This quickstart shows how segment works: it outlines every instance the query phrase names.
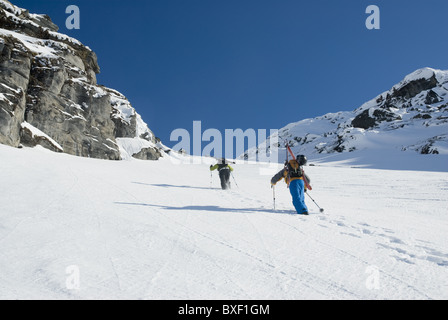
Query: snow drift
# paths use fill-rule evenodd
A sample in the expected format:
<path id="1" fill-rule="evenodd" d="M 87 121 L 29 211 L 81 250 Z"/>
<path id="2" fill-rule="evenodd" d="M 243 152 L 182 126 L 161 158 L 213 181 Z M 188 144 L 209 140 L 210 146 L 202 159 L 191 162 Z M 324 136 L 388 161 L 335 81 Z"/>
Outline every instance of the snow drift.
<path id="1" fill-rule="evenodd" d="M 324 215 L 307 199 L 311 216 L 299 216 L 294 213 L 288 189 L 280 183 L 276 188 L 276 211 L 272 205 L 272 190 L 269 184 L 271 175 L 260 175 L 262 164 L 236 164 L 234 174 L 239 187 L 227 192 L 220 190 L 218 176 L 210 177 L 208 158 L 197 165 L 173 164 L 168 157 L 152 162 L 131 159 L 127 161 L 110 161 L 89 159 L 51 152 L 40 147 L 18 149 L 0 145 L 2 163 L 0 193 L 0 299 L 7 299 L 341 299 L 448 299 L 448 247 L 447 240 L 448 172 L 399 171 L 372 169 L 356 169 L 345 166 L 315 166 L 305 168 L 313 183 L 312 197 L 326 210 Z"/>

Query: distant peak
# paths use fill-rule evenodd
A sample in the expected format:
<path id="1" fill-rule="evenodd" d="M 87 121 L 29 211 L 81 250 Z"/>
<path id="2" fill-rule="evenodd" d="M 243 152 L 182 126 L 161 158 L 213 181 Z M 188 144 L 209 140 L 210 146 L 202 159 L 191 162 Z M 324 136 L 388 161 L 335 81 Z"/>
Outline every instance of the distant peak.
<path id="1" fill-rule="evenodd" d="M 435 77 L 438 81 L 439 82 L 445 82 L 441 80 L 448 78 L 448 70 L 444 70 L 436 69 L 428 67 L 424 67 L 424 68 L 417 69 L 417 70 L 407 75 L 398 85 L 422 79 L 429 79 L 435 76 Z"/>
<path id="2" fill-rule="evenodd" d="M 410 82 L 411 81 L 422 79 L 428 79 L 432 77 L 433 77 L 436 72 L 437 71 L 441 71 L 432 68 L 426 67 L 417 70 L 408 75 L 404 78 L 404 81 Z"/>

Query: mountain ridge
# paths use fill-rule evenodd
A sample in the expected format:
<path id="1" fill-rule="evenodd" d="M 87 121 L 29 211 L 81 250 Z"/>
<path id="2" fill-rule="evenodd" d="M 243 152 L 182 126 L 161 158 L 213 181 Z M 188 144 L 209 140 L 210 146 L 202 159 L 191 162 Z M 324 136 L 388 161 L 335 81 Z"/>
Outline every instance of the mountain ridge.
<path id="1" fill-rule="evenodd" d="M 387 154 L 388 152 L 396 154 L 400 152 L 414 152 L 426 155 L 448 155 L 448 71 L 429 68 L 421 68 L 409 74 L 401 81 L 390 89 L 378 95 L 352 111 L 341 111 L 290 123 L 271 136 L 263 143 L 246 151 L 240 158 L 247 159 L 255 159 L 259 152 L 278 152 L 280 162 L 284 161 L 284 142 L 288 141 L 295 153 L 302 153 L 316 159 L 321 158 L 326 155 L 346 154 L 346 159 L 358 156 L 360 151 L 367 151 Z"/>

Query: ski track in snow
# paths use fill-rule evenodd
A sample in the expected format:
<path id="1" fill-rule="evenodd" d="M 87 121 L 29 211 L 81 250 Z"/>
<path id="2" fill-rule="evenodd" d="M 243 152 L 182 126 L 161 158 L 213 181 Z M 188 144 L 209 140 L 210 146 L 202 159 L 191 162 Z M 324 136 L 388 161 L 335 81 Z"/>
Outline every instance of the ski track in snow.
<path id="1" fill-rule="evenodd" d="M 276 191 L 277 211 L 272 209 L 272 191 L 269 187 L 269 176 L 261 176 L 256 165 L 235 165 L 235 177 L 239 184 L 228 191 L 220 190 L 218 176 L 213 174 L 211 185 L 208 165 L 173 165 L 167 158 L 157 162 L 132 161 L 110 162 L 79 158 L 49 152 L 38 148 L 18 150 L 0 146 L 0 154 L 5 168 L 0 177 L 5 183 L 1 189 L 0 232 L 0 297 L 8 299 L 44 298 L 57 299 L 317 299 L 447 299 L 448 249 L 445 238 L 448 227 L 446 214 L 448 173 L 407 172 L 366 169 L 311 167 L 306 172 L 312 176 L 314 187 L 312 197 L 326 210 L 322 214 L 308 198 L 309 216 L 295 215 L 289 193 L 284 185 L 278 184 Z M 68 265 L 80 266 L 80 289 L 74 290 L 66 287 Z M 370 275 L 367 271 L 372 266 L 377 268 L 379 288 L 368 288 L 366 282 Z M 423 190 L 416 180 L 427 186 Z M 385 174 L 389 184 L 384 185 Z"/>

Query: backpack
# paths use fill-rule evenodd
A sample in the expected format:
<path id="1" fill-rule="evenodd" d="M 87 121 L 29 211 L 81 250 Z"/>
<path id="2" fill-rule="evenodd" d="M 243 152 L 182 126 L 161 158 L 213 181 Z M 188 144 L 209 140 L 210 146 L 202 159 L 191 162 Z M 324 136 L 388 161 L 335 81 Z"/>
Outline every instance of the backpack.
<path id="1" fill-rule="evenodd" d="M 285 169 L 287 173 L 286 180 L 288 187 L 292 178 L 300 178 L 303 176 L 303 172 L 301 167 L 297 161 L 293 159 L 288 162 L 285 163 Z"/>
<path id="2" fill-rule="evenodd" d="M 220 171 L 226 169 L 230 169 L 228 164 L 226 163 L 224 164 L 220 163 L 222 164 L 218 164 L 218 171 Z"/>

